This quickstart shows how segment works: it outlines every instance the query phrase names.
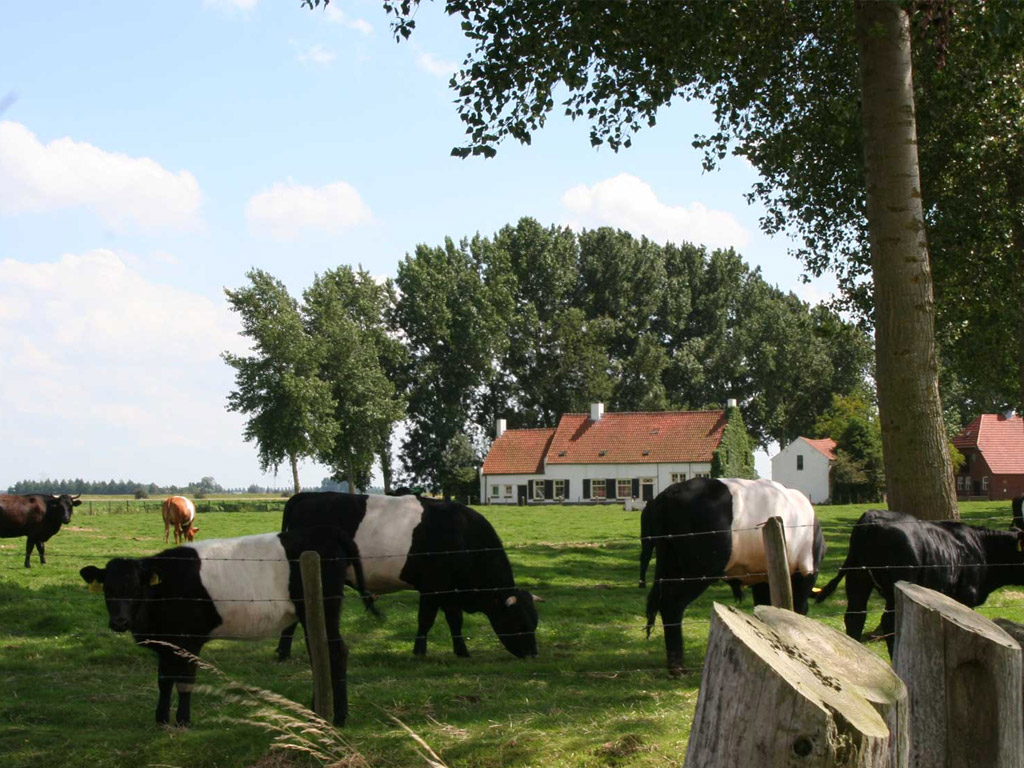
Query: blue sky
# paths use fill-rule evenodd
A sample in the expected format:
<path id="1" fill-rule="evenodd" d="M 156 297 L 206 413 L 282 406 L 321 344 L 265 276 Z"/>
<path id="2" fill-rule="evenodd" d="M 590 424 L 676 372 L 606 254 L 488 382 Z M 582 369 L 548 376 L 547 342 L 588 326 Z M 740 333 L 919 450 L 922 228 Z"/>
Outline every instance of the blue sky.
<path id="1" fill-rule="evenodd" d="M 378 1 L 336 0 L 325 13 L 271 0 L 180 0 L 176 2 L 8 3 L 0 27 L 0 103 L 16 97 L 0 117 L 0 358 L 7 364 L 0 380 L 0 490 L 19 479 L 50 476 L 183 483 L 211 474 L 224 485 L 289 484 L 286 467 L 275 477 L 260 474 L 254 448 L 242 440 L 243 418 L 223 410 L 233 374 L 218 358 L 222 350 L 245 350 L 222 289 L 241 286 L 247 268 L 263 267 L 300 293 L 316 273 L 340 264 L 360 264 L 376 275 L 394 275 L 399 261 L 419 243 L 438 244 L 445 236 L 488 235 L 523 216 L 579 228 L 611 225 L 656 239 L 734 246 L 773 283 L 813 301 L 833 290 L 829 280 L 800 285 L 801 266 L 786 253 L 791 243 L 758 232 L 759 208 L 743 201 L 756 176 L 746 162 L 729 158 L 718 172 L 704 174 L 691 136 L 712 126 L 707 105 L 678 103 L 660 113 L 657 127 L 640 132 L 629 150 L 591 149 L 587 125 L 554 115 L 528 148 L 507 142 L 494 160 L 450 158 L 449 151 L 464 138 L 447 80 L 470 47 L 440 3 L 424 3 L 412 39 L 396 44 Z M 301 469 L 302 483 L 316 485 L 327 471 L 311 463 Z"/>

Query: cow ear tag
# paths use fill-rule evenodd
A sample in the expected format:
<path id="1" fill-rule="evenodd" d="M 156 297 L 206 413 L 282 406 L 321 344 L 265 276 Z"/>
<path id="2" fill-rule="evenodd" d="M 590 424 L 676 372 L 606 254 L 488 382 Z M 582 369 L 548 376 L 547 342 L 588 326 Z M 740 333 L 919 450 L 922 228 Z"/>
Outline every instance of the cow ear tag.
<path id="1" fill-rule="evenodd" d="M 154 572 L 151 577 L 149 583 L 150 586 L 155 586 L 160 584 L 161 582 L 159 574 Z"/>
<path id="2" fill-rule="evenodd" d="M 812 587 L 812 593 L 817 594 L 821 592 L 823 590 L 822 589 L 818 587 L 814 587 L 813 589 Z"/>
<path id="3" fill-rule="evenodd" d="M 103 591 L 102 583 L 97 580 L 95 580 L 88 583 L 88 592 L 96 594 L 101 594 Z"/>

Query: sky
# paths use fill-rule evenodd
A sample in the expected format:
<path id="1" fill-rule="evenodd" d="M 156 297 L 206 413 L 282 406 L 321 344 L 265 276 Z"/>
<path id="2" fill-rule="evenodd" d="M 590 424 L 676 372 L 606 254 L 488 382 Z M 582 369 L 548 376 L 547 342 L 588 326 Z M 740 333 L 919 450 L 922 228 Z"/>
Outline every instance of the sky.
<path id="1" fill-rule="evenodd" d="M 528 147 L 506 141 L 494 159 L 450 157 L 465 135 L 447 82 L 471 47 L 440 2 L 423 3 L 412 39 L 397 44 L 378 0 L 334 0 L 326 10 L 307 11 L 291 0 L 184 0 L 38 4 L 0 0 L 0 361 L 0 491 L 22 478 L 122 479 L 180 485 L 211 475 L 225 487 L 290 486 L 289 468 L 261 474 L 254 445 L 243 440 L 244 416 L 225 410 L 234 375 L 219 355 L 248 350 L 223 290 L 243 286 L 250 268 L 268 270 L 298 296 L 316 274 L 341 264 L 360 265 L 376 276 L 391 276 L 417 244 L 494 232 L 524 216 L 577 229 L 611 225 L 654 240 L 734 247 L 772 283 L 814 303 L 835 289 L 827 278 L 804 284 L 789 241 L 759 232 L 762 208 L 743 199 L 758 177 L 747 161 L 730 157 L 715 172 L 705 173 L 691 138 L 714 127 L 708 105 L 675 102 L 619 153 L 589 145 L 589 125 L 554 114 Z M 318 486 L 328 469 L 308 461 L 299 468 L 302 485 Z M 757 469 L 770 477 L 767 455 L 761 453 Z"/>

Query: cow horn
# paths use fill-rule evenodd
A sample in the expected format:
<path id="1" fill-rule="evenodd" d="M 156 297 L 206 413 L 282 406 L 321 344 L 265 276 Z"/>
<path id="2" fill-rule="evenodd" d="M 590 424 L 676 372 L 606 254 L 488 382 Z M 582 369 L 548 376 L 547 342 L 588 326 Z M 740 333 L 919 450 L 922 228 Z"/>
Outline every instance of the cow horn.
<path id="1" fill-rule="evenodd" d="M 71 496 L 72 500 L 76 500 L 80 498 L 82 494 L 79 494 Z"/>
<path id="2" fill-rule="evenodd" d="M 534 602 L 538 602 L 543 603 L 548 601 L 544 598 L 538 595 L 531 593 L 531 597 L 533 598 Z"/>

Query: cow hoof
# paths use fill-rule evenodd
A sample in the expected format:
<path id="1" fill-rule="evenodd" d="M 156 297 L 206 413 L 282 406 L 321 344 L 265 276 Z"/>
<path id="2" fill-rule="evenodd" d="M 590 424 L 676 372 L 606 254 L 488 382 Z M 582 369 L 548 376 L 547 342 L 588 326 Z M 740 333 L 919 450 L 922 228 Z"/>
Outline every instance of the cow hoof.
<path id="1" fill-rule="evenodd" d="M 640 580 L 638 584 L 638 588 L 644 588 L 647 586 L 646 585 L 645 581 Z"/>
<path id="2" fill-rule="evenodd" d="M 470 653 L 465 648 L 460 650 L 455 650 L 454 652 L 457 657 L 466 658 L 470 658 Z"/>
<path id="3" fill-rule="evenodd" d="M 290 653 L 280 653 L 280 652 L 276 654 L 276 661 L 281 662 L 287 661 L 290 657 Z"/>

